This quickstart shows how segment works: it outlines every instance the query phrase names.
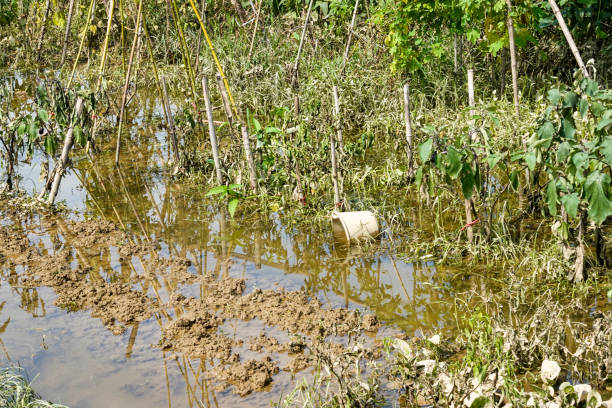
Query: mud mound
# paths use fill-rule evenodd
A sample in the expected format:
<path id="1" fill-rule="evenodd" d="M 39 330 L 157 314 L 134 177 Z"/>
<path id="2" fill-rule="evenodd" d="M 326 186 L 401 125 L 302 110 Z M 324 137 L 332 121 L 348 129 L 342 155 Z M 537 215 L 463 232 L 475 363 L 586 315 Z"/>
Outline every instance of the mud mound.
<path id="1" fill-rule="evenodd" d="M 223 390 L 229 385 L 234 386 L 234 392 L 242 396 L 247 395 L 253 391 L 260 391 L 272 382 L 272 376 L 278 373 L 279 369 L 276 363 L 270 357 L 266 357 L 262 360 L 251 360 L 241 363 L 237 362 L 228 366 L 219 367 L 213 371 L 212 377 L 222 381 L 225 385 L 221 385 L 217 390 Z"/>

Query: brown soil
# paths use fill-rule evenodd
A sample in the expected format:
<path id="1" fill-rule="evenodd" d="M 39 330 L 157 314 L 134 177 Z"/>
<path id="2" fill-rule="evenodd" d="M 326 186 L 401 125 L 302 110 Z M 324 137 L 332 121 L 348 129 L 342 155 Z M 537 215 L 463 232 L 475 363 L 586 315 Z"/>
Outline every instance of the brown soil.
<path id="1" fill-rule="evenodd" d="M 301 291 L 271 290 L 257 290 L 245 295 L 245 279 L 224 278 L 220 279 L 213 276 L 198 276 L 189 272 L 190 261 L 183 258 L 162 259 L 158 257 L 154 245 L 135 243 L 113 223 L 100 220 L 67 222 L 58 217 L 49 217 L 42 220 L 43 228 L 51 238 L 55 238 L 55 251 L 48 251 L 41 245 L 33 245 L 28 238 L 28 231 L 19 225 L 0 226 L 0 261 L 7 266 L 21 266 L 25 269 L 19 276 L 18 284 L 24 287 L 49 286 L 57 293 L 56 305 L 71 310 L 91 310 L 92 317 L 99 318 L 105 326 L 115 334 L 122 334 L 129 325 L 149 319 L 155 314 L 167 321 L 162 330 L 159 346 L 162 350 L 180 353 L 192 358 L 202 358 L 217 363 L 210 373 L 222 388 L 232 385 L 237 394 L 244 395 L 261 389 L 271 383 L 273 377 L 279 370 L 278 364 L 268 354 L 259 360 L 242 361 L 234 349 L 243 345 L 242 340 L 233 340 L 218 331 L 225 319 L 240 319 L 246 321 L 258 318 L 267 325 L 296 335 L 294 340 L 284 344 L 264 333 L 248 339 L 249 350 L 262 353 L 295 353 L 292 361 L 282 369 L 295 372 L 308 368 L 313 362 L 311 354 L 304 351 L 307 343 L 297 334 L 309 337 L 309 343 L 318 342 L 330 335 L 344 336 L 365 330 L 376 331 L 380 325 L 373 315 L 360 316 L 356 311 L 323 308 L 320 302 Z M 116 273 L 95 263 L 102 253 L 108 258 L 109 246 L 117 249 L 122 268 L 135 259 L 141 273 L 109 279 L 107 275 Z M 167 304 L 160 304 L 158 299 L 147 295 L 147 289 L 170 277 L 174 285 L 166 287 L 171 291 Z M 203 294 L 202 298 L 187 298 L 178 292 L 176 284 L 202 284 Z M 334 345 L 341 353 L 343 346 Z M 139 284 L 142 290 L 134 288 Z"/>

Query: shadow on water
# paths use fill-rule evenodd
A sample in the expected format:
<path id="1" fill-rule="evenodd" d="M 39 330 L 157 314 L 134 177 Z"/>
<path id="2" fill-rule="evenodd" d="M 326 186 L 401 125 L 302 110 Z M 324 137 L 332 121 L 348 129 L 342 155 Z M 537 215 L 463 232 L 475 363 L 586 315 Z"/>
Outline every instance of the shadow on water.
<path id="1" fill-rule="evenodd" d="M 456 282 L 453 271 L 437 267 L 433 262 L 405 263 L 384 249 L 384 242 L 376 248 L 365 251 L 358 247 L 345 247 L 332 242 L 331 232 L 324 234 L 296 230 L 282 221 L 278 214 L 260 215 L 239 215 L 234 221 L 228 218 L 198 192 L 165 175 L 169 153 L 166 131 L 159 126 L 162 111 L 154 95 L 143 93 L 131 109 L 120 170 L 112 165 L 113 141 L 100 144 L 101 151 L 92 161 L 79 150 L 73 160 L 73 167 L 63 180 L 59 196 L 75 213 L 77 219 L 101 217 L 117 224 L 127 231 L 135 242 L 152 243 L 161 258 L 181 257 L 191 260 L 190 273 L 245 278 L 248 292 L 255 288 L 303 290 L 321 300 L 326 307 L 340 307 L 374 312 L 386 325 L 378 337 L 401 330 L 411 336 L 439 332 L 451 333 L 454 326 L 453 295 L 483 282 Z M 55 294 L 48 287 L 29 289 L 21 286 L 19 277 L 23 267 L 3 265 L 0 271 L 0 360 L 2 365 L 21 364 L 32 373 L 40 373 L 35 386 L 43 396 L 76 407 L 119 406 L 141 407 L 162 406 L 265 406 L 292 388 L 292 374 L 281 370 L 266 392 L 255 392 L 242 399 L 233 394 L 231 388 L 220 391 L 205 377 L 211 365 L 206 360 L 170 355 L 150 346 L 160 341 L 160 324 L 173 316 L 158 312 L 154 318 L 132 325 L 123 335 L 113 335 L 87 312 L 54 305 Z M 70 248 L 70 263 L 91 266 L 90 279 L 131 282 L 143 269 L 142 260 L 121 256 L 117 248 L 110 246 L 95 256 L 83 253 L 73 246 L 63 220 L 57 216 L 52 224 L 43 217 L 32 215 L 16 217 L 5 216 L 1 223 L 11 224 L 44 254 Z M 287 339 L 287 334 L 256 319 L 251 321 L 230 321 L 223 330 L 238 338 L 258 335 L 262 331 L 281 339 Z M 140 289 L 163 302 L 182 283 L 164 274 Z M 21 187 L 31 192 L 39 189 L 40 155 L 19 166 Z M 202 287 L 186 286 L 180 289 L 187 295 L 201 297 Z M 243 359 L 254 353 L 240 349 Z M 287 357 L 273 353 L 281 361 Z"/>

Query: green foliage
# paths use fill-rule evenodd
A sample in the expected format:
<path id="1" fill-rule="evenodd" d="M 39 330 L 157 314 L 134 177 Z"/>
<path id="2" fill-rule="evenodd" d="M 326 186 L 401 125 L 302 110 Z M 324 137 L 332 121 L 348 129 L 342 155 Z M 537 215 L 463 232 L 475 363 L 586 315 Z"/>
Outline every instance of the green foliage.
<path id="1" fill-rule="evenodd" d="M 68 408 L 63 405 L 57 404 L 42 400 L 40 396 L 33 390 L 30 383 L 20 372 L 21 368 L 13 368 L 9 369 L 4 369 L 0 370 L 0 406 L 8 408 Z"/>
<path id="2" fill-rule="evenodd" d="M 244 198 L 243 194 L 241 192 L 242 186 L 237 184 L 231 184 L 229 185 L 225 185 L 217 186 L 209 190 L 206 195 L 207 197 L 212 196 L 218 196 L 219 200 L 222 200 L 227 198 L 228 202 L 228 206 L 227 206 L 229 214 L 233 218 L 238 205 L 240 200 Z"/>
<path id="3" fill-rule="evenodd" d="M 541 119 L 537 130 L 528 141 L 528 148 L 521 158 L 530 170 L 538 174 L 543 171 L 547 176 L 546 202 L 550 215 L 557 216 L 559 205 L 564 208 L 569 217 L 574 218 L 580 214 L 581 208 L 588 208 L 588 218 L 599 225 L 612 213 L 612 195 L 610 191 L 610 169 L 612 162 L 612 91 L 601 89 L 596 81 L 579 76 L 571 88 L 564 86 L 552 89 L 548 93 L 549 105 Z"/>

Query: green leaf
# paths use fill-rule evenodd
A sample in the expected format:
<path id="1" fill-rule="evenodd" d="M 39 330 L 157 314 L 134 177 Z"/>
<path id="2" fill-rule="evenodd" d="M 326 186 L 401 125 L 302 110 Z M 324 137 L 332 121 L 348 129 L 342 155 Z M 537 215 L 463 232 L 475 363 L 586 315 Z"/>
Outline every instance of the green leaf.
<path id="1" fill-rule="evenodd" d="M 557 161 L 560 163 L 564 163 L 568 156 L 569 158 L 570 152 L 572 147 L 568 141 L 559 144 L 557 151 Z"/>
<path id="2" fill-rule="evenodd" d="M 516 191 L 518 189 L 519 183 L 519 178 L 518 176 L 519 174 L 516 170 L 512 172 L 509 177 L 512 188 Z"/>
<path id="3" fill-rule="evenodd" d="M 588 113 L 589 104 L 587 100 L 583 98 L 581 98 L 579 104 L 579 110 L 582 118 L 586 117 L 586 116 Z"/>
<path id="4" fill-rule="evenodd" d="M 604 161 L 608 166 L 612 166 L 612 136 L 605 137 L 601 144 L 601 152 L 604 157 Z"/>
<path id="5" fill-rule="evenodd" d="M 502 155 L 498 153 L 494 153 L 487 156 L 487 163 L 489 167 L 491 170 L 495 168 L 498 162 L 501 160 L 502 156 Z"/>
<path id="6" fill-rule="evenodd" d="M 48 155 L 52 156 L 55 154 L 56 150 L 56 141 L 54 137 L 50 134 L 47 134 L 44 143 L 45 151 Z"/>
<path id="7" fill-rule="evenodd" d="M 465 199 L 470 199 L 473 193 L 474 188 L 475 184 L 475 180 L 473 172 L 469 165 L 464 165 L 461 178 L 462 190 Z"/>
<path id="8" fill-rule="evenodd" d="M 564 138 L 569 139 L 575 139 L 574 138 L 576 131 L 574 123 L 573 118 L 565 118 L 562 120 L 561 127 L 561 134 L 562 134 Z"/>
<path id="9" fill-rule="evenodd" d="M 577 216 L 577 212 L 578 206 L 580 202 L 580 199 L 576 193 L 571 193 L 561 196 L 560 200 L 567 213 L 570 218 L 574 218 Z"/>
<path id="10" fill-rule="evenodd" d="M 482 396 L 475 399 L 470 406 L 470 408 L 484 408 L 490 401 L 490 399 L 488 397 Z"/>
<path id="11" fill-rule="evenodd" d="M 578 96 L 573 92 L 568 92 L 565 96 L 564 98 L 562 107 L 565 108 L 574 108 L 577 106 L 578 102 Z"/>
<path id="12" fill-rule="evenodd" d="M 416 186 L 420 188 L 422 182 L 423 176 L 423 167 L 421 166 L 417 169 L 415 177 L 415 182 Z"/>
<path id="13" fill-rule="evenodd" d="M 449 146 L 447 156 L 448 162 L 448 166 L 446 170 L 447 175 L 453 179 L 456 179 L 460 172 L 462 167 L 462 157 L 460 153 L 453 146 Z"/>
<path id="14" fill-rule="evenodd" d="M 269 126 L 265 128 L 265 132 L 268 133 L 277 134 L 282 133 L 282 130 L 278 128 L 270 126 Z"/>
<path id="15" fill-rule="evenodd" d="M 540 139 L 548 139 L 552 138 L 555 133 L 555 130 L 553 125 L 551 121 L 546 121 L 539 127 L 537 133 Z"/>
<path id="16" fill-rule="evenodd" d="M 597 130 L 600 131 L 612 124 L 612 118 L 607 118 L 599 121 L 597 125 Z"/>
<path id="17" fill-rule="evenodd" d="M 609 198 L 610 194 L 610 186 L 611 180 L 609 175 L 596 170 L 588 176 L 585 182 L 585 189 L 587 201 L 589 202 L 589 207 L 588 212 L 589 218 L 599 225 L 609 216 L 612 215 L 612 202 Z"/>
<path id="18" fill-rule="evenodd" d="M 47 123 L 49 119 L 49 116 L 48 111 L 47 111 L 43 109 L 39 109 L 38 112 L 38 117 L 45 123 Z"/>
<path id="19" fill-rule="evenodd" d="M 253 118 L 252 121 L 253 121 L 253 125 L 255 129 L 256 132 L 259 132 L 262 128 L 261 124 L 260 123 L 257 119 Z"/>
<path id="20" fill-rule="evenodd" d="M 217 186 L 213 188 L 206 193 L 206 196 L 209 196 L 221 194 L 227 194 L 227 189 L 229 189 L 225 186 Z"/>
<path id="21" fill-rule="evenodd" d="M 555 88 L 548 90 L 548 98 L 551 103 L 551 104 L 556 105 L 558 104 L 561 98 L 561 94 L 559 89 Z"/>
<path id="22" fill-rule="evenodd" d="M 418 146 L 418 152 L 422 163 L 424 163 L 430 160 L 433 146 L 433 140 L 434 139 L 430 138 L 429 139 L 422 143 Z"/>
<path id="23" fill-rule="evenodd" d="M 585 90 L 586 94 L 589 96 L 593 97 L 598 91 L 599 86 L 597 82 L 591 79 L 587 79 L 587 84 Z"/>
<path id="24" fill-rule="evenodd" d="M 233 198 L 235 199 L 230 200 L 228 204 L 228 211 L 230 215 L 231 218 L 233 218 L 237 207 L 239 202 L 239 199 L 237 198 Z"/>
<path id="25" fill-rule="evenodd" d="M 536 152 L 532 151 L 531 151 L 524 153 L 524 159 L 529 169 L 532 171 L 535 169 L 537 158 Z"/>
<path id="26" fill-rule="evenodd" d="M 548 204 L 549 211 L 552 216 L 556 216 L 557 214 L 557 191 L 556 184 L 555 180 L 551 180 L 548 184 L 546 198 L 547 196 L 547 206 Z"/>
<path id="27" fill-rule="evenodd" d="M 81 146 L 85 146 L 86 142 L 85 134 L 84 134 L 83 130 L 80 125 L 76 124 L 75 124 L 73 129 L 74 137 L 75 141 Z"/>
<path id="28" fill-rule="evenodd" d="M 594 101 L 591 104 L 591 110 L 594 116 L 598 118 L 602 115 L 605 110 L 605 107 L 600 102 Z"/>

